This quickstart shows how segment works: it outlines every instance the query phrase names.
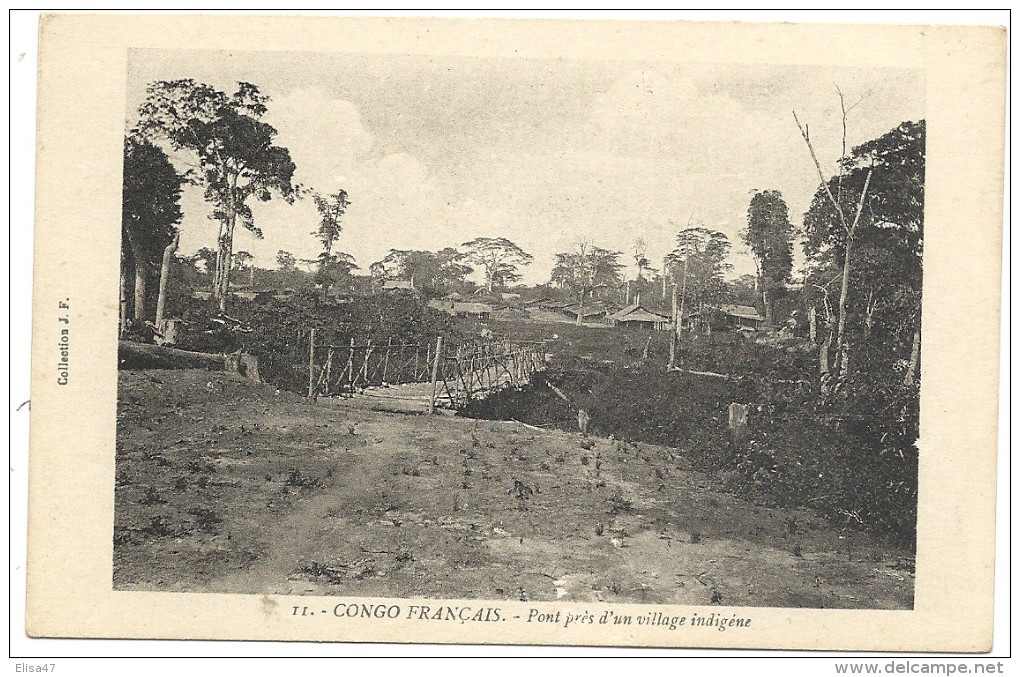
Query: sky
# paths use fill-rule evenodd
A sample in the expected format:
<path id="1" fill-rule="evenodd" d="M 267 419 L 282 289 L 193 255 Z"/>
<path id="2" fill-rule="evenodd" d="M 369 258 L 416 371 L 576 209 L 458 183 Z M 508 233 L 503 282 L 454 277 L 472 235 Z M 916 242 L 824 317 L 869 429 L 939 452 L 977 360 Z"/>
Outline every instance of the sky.
<path id="1" fill-rule="evenodd" d="M 272 52 L 134 50 L 129 54 L 126 126 L 133 125 L 148 82 L 188 77 L 233 94 L 239 80 L 254 83 L 271 98 L 265 119 L 280 132 L 275 142 L 289 149 L 297 167 L 295 180 L 324 194 L 345 188 L 351 201 L 337 248 L 354 256 L 363 274 L 392 248 L 437 250 L 479 237 L 508 237 L 535 257 L 522 272 L 526 284 L 547 282 L 557 252 L 571 251 L 581 239 L 620 253 L 632 278 L 635 242 L 644 239 L 653 268 L 672 250 L 677 231 L 690 224 L 721 230 L 733 241 L 733 276 L 754 272 L 754 262 L 739 236 L 754 191 L 777 188 L 788 202 L 792 222 L 798 227 L 820 181 L 791 111 L 806 123 L 826 175 L 835 173 L 842 133 L 838 85 L 851 109 L 847 121 L 848 148 L 881 135 L 904 121 L 924 118 L 924 80 L 917 70 L 752 64 L 692 64 L 611 60 L 520 59 Z M 274 267 L 279 249 L 313 260 L 322 247 L 312 235 L 319 218 L 311 199 L 290 204 L 277 199 L 251 205 L 265 239 L 238 230 L 233 249 L 252 252 L 259 267 Z M 200 187 L 188 187 L 182 199 L 181 250 L 185 255 L 215 243 L 216 229 Z"/>

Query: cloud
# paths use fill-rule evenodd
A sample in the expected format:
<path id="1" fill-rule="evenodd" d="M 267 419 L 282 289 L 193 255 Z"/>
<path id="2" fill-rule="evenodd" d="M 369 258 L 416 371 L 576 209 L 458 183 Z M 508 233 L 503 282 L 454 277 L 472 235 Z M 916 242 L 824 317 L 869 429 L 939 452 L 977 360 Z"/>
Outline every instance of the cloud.
<path id="1" fill-rule="evenodd" d="M 274 67 L 244 75 L 273 93 L 266 119 L 279 130 L 278 143 L 289 148 L 297 166 L 296 180 L 325 193 L 344 187 L 352 199 L 338 247 L 354 255 L 363 270 L 392 248 L 436 249 L 458 245 L 477 236 L 507 236 L 537 257 L 525 273 L 526 283 L 547 281 L 555 252 L 570 250 L 581 237 L 624 253 L 626 262 L 638 236 L 649 242 L 648 257 L 658 262 L 672 248 L 676 231 L 691 221 L 727 232 L 739 252 L 739 230 L 744 227 L 751 190 L 773 188 L 783 191 L 797 224 L 819 181 L 790 112 L 794 107 L 809 126 L 825 171 L 833 171 L 840 151 L 839 102 L 832 83 L 838 82 L 850 101 L 872 92 L 850 117 L 850 145 L 879 136 L 903 120 L 923 117 L 924 83 L 915 71 L 761 65 L 636 64 L 632 62 L 504 61 L 448 58 L 322 56 L 321 69 L 311 72 L 302 61 L 270 87 Z M 257 242 L 239 232 L 236 247 L 255 253 L 259 265 L 273 265 L 277 249 L 285 249 L 302 258 L 313 258 L 319 246 L 311 235 L 319 218 L 310 200 L 290 205 L 276 199 L 252 206 L 267 239 Z M 183 249 L 213 246 L 216 230 L 199 192 L 188 194 Z M 736 273 L 754 270 L 749 256 L 735 260 Z M 350 73 L 341 79 L 325 74 Z"/>
<path id="2" fill-rule="evenodd" d="M 374 136 L 364 125 L 358 107 L 350 101 L 331 97 L 319 88 L 293 90 L 283 96 L 276 97 L 270 102 L 266 120 L 278 129 L 277 144 L 289 149 L 297 167 L 296 180 L 323 193 L 330 193 L 340 188 L 351 171 L 371 150 L 374 144 Z"/>

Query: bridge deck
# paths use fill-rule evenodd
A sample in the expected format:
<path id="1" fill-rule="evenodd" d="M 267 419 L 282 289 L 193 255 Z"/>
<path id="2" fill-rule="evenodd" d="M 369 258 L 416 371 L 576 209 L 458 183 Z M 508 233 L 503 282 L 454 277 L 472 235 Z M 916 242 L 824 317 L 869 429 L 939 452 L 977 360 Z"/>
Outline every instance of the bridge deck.
<path id="1" fill-rule="evenodd" d="M 410 413 L 428 413 L 432 387 L 431 383 L 425 382 L 409 383 L 367 387 L 352 395 L 341 395 L 348 402 L 374 410 Z M 452 415 L 457 408 L 458 403 L 452 402 L 441 381 L 437 384 L 435 411 L 441 413 Z M 504 387 L 510 382 L 509 377 L 497 379 L 495 386 L 484 392 L 480 391 L 473 392 L 472 399 L 483 399 L 487 394 Z"/>

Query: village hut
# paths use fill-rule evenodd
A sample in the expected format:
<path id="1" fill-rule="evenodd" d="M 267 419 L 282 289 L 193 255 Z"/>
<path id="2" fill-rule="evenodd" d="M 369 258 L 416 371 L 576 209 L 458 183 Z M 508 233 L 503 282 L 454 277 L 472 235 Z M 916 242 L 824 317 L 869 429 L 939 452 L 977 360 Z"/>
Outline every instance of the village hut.
<path id="1" fill-rule="evenodd" d="M 609 321 L 615 326 L 656 330 L 667 329 L 671 320 L 669 316 L 647 309 L 638 303 L 626 307 L 608 317 Z"/>
<path id="2" fill-rule="evenodd" d="M 708 327 L 714 330 L 735 330 L 756 331 L 763 327 L 765 318 L 758 314 L 755 308 L 750 306 L 730 304 L 722 304 L 718 306 L 707 306 L 700 310 L 685 315 L 684 324 L 692 329 L 699 326 Z"/>
<path id="3" fill-rule="evenodd" d="M 572 304 L 565 306 L 561 309 L 562 313 L 572 320 L 577 321 L 578 315 L 582 315 L 581 322 L 595 322 L 605 320 L 608 314 L 607 308 L 600 302 L 585 304 L 583 308 L 578 304 Z"/>
<path id="4" fill-rule="evenodd" d="M 416 292 L 413 281 L 401 280 L 384 280 L 382 284 L 382 290 L 389 292 L 394 292 L 405 291 Z"/>
<path id="5" fill-rule="evenodd" d="M 493 309 L 490 304 L 482 303 L 464 302 L 436 299 L 428 301 L 428 306 L 457 317 L 473 317 L 485 320 L 489 319 L 492 313 Z"/>

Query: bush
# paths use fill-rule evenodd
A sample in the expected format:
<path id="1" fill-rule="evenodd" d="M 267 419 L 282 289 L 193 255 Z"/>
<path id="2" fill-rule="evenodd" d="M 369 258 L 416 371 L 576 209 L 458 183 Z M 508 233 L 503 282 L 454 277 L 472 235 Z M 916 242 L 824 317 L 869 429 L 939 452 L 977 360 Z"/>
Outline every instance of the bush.
<path id="1" fill-rule="evenodd" d="M 701 337 L 685 348 L 685 368 L 728 373 L 731 379 L 665 372 L 660 360 L 636 367 L 600 364 L 567 356 L 521 391 L 507 390 L 485 400 L 471 403 L 464 413 L 471 417 L 509 419 L 576 430 L 576 406 L 590 413 L 592 432 L 625 440 L 649 442 L 677 448 L 694 469 L 722 472 L 730 489 L 774 505 L 811 507 L 841 523 L 892 533 L 908 545 L 914 543 L 917 505 L 917 387 L 903 387 L 892 371 L 871 369 L 855 374 L 827 402 L 820 401 L 812 361 L 818 355 L 798 345 L 772 345 L 735 334 Z M 731 401 L 752 404 L 747 440 L 737 444 L 731 439 L 726 410 Z M 574 406 L 566 404 L 552 392 L 546 379 L 568 395 Z"/>
<path id="2" fill-rule="evenodd" d="M 840 521 L 890 532 L 911 545 L 916 539 L 918 456 L 915 443 L 918 436 L 919 391 L 917 385 L 907 386 L 902 383 L 902 375 L 885 365 L 863 363 L 826 398 L 820 399 L 814 382 L 804 380 L 792 383 L 765 379 L 747 379 L 752 402 L 759 403 L 749 417 L 749 441 L 737 452 L 736 465 L 745 487 L 782 504 L 809 505 Z"/>
<path id="3" fill-rule="evenodd" d="M 385 343 L 389 339 L 405 344 L 431 345 L 440 334 L 449 340 L 459 338 L 460 334 L 450 316 L 429 307 L 413 294 L 377 294 L 340 299 L 324 299 L 317 290 L 307 289 L 284 301 L 254 302 L 232 301 L 227 313 L 240 323 L 240 327 L 215 321 L 216 316 L 205 302 L 195 302 L 183 314 L 188 324 L 179 341 L 180 348 L 208 352 L 233 352 L 241 350 L 258 356 L 260 374 L 264 380 L 286 390 L 302 392 L 307 388 L 308 376 L 307 366 L 310 329 L 316 329 L 316 346 L 347 345 L 352 338 L 358 343 Z"/>

